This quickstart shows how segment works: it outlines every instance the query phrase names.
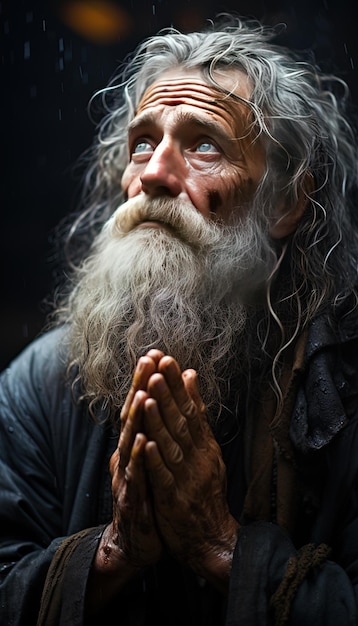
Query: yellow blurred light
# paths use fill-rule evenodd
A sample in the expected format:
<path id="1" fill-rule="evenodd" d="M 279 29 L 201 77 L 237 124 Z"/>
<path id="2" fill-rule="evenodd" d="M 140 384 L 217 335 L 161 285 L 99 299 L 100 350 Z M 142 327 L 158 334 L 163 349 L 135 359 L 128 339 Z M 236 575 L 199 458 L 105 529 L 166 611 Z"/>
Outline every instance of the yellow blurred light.
<path id="1" fill-rule="evenodd" d="M 71 0 L 61 4 L 59 8 L 59 16 L 66 25 L 83 37 L 98 43 L 108 44 L 118 41 L 123 37 L 129 34 L 132 26 L 130 17 L 126 11 L 114 3 L 109 0 Z"/>

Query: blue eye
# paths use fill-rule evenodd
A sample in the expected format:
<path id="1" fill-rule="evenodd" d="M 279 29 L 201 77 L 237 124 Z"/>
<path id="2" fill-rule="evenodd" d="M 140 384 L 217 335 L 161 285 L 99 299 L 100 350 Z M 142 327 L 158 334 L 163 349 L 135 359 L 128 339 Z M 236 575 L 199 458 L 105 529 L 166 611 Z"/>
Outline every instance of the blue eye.
<path id="1" fill-rule="evenodd" d="M 144 141 L 141 141 L 134 146 L 133 153 L 138 154 L 152 151 L 152 147 L 151 146 L 148 142 Z"/>
<path id="2" fill-rule="evenodd" d="M 209 142 L 203 142 L 199 144 L 198 144 L 196 148 L 196 151 L 202 153 L 218 152 L 218 151 L 215 145 Z"/>

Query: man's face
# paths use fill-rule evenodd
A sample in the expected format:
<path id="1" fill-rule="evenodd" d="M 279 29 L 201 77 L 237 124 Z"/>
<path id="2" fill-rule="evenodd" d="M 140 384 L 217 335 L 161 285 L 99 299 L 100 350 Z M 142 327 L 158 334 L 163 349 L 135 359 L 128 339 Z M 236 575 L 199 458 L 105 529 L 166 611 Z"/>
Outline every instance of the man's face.
<path id="1" fill-rule="evenodd" d="M 253 196 L 265 169 L 264 151 L 255 134 L 250 108 L 206 83 L 198 73 L 178 71 L 165 74 L 145 92 L 129 130 L 130 161 L 123 176 L 122 184 L 128 199 L 118 207 L 97 237 L 93 255 L 88 259 L 72 300 L 74 358 L 79 364 L 89 397 L 105 398 L 109 406 L 121 407 L 128 389 L 136 359 L 151 347 L 156 347 L 175 357 L 182 368 L 193 367 L 199 371 L 204 400 L 208 405 L 220 403 L 218 381 L 230 380 L 233 371 L 238 372 L 245 361 L 247 338 L 247 303 L 260 301 L 277 260 L 266 231 L 266 224 L 257 218 Z M 228 72 L 214 77 L 226 88 L 245 98 L 249 98 L 250 90 L 245 74 Z"/>
<path id="2" fill-rule="evenodd" d="M 206 218 L 228 222 L 233 210 L 237 211 L 251 200 L 265 169 L 264 150 L 254 131 L 250 109 L 243 103 L 229 96 L 225 98 L 218 90 L 205 82 L 199 71 L 178 69 L 165 74 L 146 91 L 138 106 L 136 115 L 129 127 L 128 138 L 130 160 L 122 179 L 122 186 L 125 194 L 130 199 L 142 194 L 149 198 L 170 197 L 188 202 Z M 250 95 L 250 85 L 244 73 L 234 71 L 214 75 L 219 84 L 247 100 Z"/>

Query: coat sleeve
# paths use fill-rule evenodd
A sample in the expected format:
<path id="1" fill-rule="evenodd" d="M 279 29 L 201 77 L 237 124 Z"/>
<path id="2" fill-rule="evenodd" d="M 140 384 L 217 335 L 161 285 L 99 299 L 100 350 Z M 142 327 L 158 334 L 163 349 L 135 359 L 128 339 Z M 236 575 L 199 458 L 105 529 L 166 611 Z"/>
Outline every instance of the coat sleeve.
<path id="1" fill-rule="evenodd" d="M 36 624 L 44 585 L 49 567 L 58 550 L 72 530 L 67 511 L 72 509 L 72 502 L 78 497 L 79 487 L 75 493 L 72 482 L 65 477 L 72 475 L 75 455 L 68 451 L 65 442 L 70 441 L 74 418 L 63 398 L 61 377 L 64 378 L 64 363 L 61 358 L 62 334 L 55 331 L 38 339 L 25 350 L 1 375 L 0 386 L 0 623 L 15 626 L 32 626 Z M 80 422 L 86 447 L 88 440 L 85 426 Z M 77 456 L 81 457 L 79 446 L 75 441 Z M 80 458 L 75 461 L 81 468 L 84 462 Z M 90 500 L 84 494 L 83 501 Z"/>
<path id="2" fill-rule="evenodd" d="M 0 525 L 1 529 L 0 552 L 1 623 L 18 625 L 26 623 L 30 626 L 36 622 L 36 615 L 47 570 L 55 552 L 62 539 L 60 532 L 60 512 L 48 454 L 49 442 L 44 417 L 46 398 L 43 388 L 46 384 L 46 376 L 41 384 L 36 367 L 38 350 L 30 347 L 2 373 L 0 392 Z"/>
<path id="3" fill-rule="evenodd" d="M 312 466 L 311 471 L 323 477 L 323 483 L 315 516 L 306 545 L 297 551 L 288 534 L 276 524 L 265 522 L 255 522 L 241 527 L 233 561 L 226 626 L 237 626 L 243 623 L 248 626 L 357 626 L 358 620 L 358 413 L 351 412 L 349 421 L 320 453 L 320 462 Z"/>
<path id="4" fill-rule="evenodd" d="M 357 626 L 357 614 L 353 586 L 347 574 L 342 567 L 326 558 L 325 550 L 320 547 L 306 546 L 298 553 L 287 534 L 276 525 L 266 522 L 255 522 L 241 528 L 234 555 L 229 595 L 226 626 L 282 626 L 286 625 L 293 626 Z M 315 558 L 318 549 L 321 553 L 322 558 Z"/>
<path id="5" fill-rule="evenodd" d="M 58 548 L 49 568 L 43 590 L 37 626 L 59 625 L 66 626 L 81 626 L 85 623 L 91 623 L 85 617 L 85 593 L 89 573 L 100 538 L 105 526 L 101 526 L 83 530 L 65 539 Z M 101 617 L 104 618 L 104 612 Z"/>
<path id="6" fill-rule="evenodd" d="M 297 551 L 288 534 L 277 525 L 266 522 L 256 522 L 241 527 L 233 560 L 226 626 L 358 626 L 358 428 L 357 309 L 353 307 L 351 313 L 340 318 L 337 330 L 332 334 L 332 320 L 323 315 L 313 322 L 307 344 L 306 371 L 297 399 L 291 423 L 290 437 L 300 454 L 300 470 L 305 476 L 305 484 L 315 496 L 311 504 L 308 543 Z"/>

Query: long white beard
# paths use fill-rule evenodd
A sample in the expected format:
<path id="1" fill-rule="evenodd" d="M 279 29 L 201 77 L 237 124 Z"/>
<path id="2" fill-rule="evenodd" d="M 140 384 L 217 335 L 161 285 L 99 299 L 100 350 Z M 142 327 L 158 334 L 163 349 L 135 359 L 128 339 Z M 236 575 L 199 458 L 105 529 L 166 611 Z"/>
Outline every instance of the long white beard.
<path id="1" fill-rule="evenodd" d="M 104 227 L 94 244 L 93 251 L 78 272 L 77 281 L 69 300 L 69 316 L 71 331 L 72 361 L 77 364 L 85 396 L 94 403 L 102 402 L 112 413 L 121 407 L 128 389 L 137 358 L 153 346 L 176 358 L 182 368 L 192 367 L 198 370 L 204 401 L 218 412 L 223 381 L 229 382 L 241 359 L 237 349 L 244 334 L 247 316 L 247 304 L 262 291 L 275 261 L 266 237 L 250 219 L 228 227 L 214 223 L 204 218 L 191 206 L 174 199 L 146 200 L 144 196 L 139 196 L 120 206 Z M 135 227 L 150 220 L 163 223 L 159 228 Z"/>

